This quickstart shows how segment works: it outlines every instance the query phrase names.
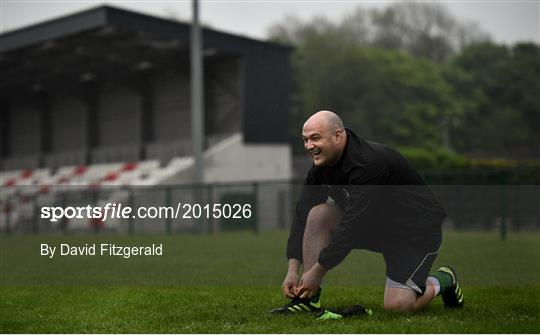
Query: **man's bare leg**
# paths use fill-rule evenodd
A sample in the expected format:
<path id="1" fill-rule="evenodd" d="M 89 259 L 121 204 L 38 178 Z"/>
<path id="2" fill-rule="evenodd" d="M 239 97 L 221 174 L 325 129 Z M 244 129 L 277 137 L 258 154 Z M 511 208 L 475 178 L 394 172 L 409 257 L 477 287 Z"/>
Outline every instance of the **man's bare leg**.
<path id="1" fill-rule="evenodd" d="M 322 204 L 312 208 L 307 217 L 303 240 L 303 272 L 305 273 L 311 269 L 317 262 L 320 251 L 328 245 L 331 239 L 333 232 L 343 217 L 342 211 L 337 205 L 331 204 Z M 296 291 L 297 271 L 300 261 L 295 259 L 290 259 L 288 273 L 282 287 L 284 294 L 292 300 L 289 304 L 271 311 L 271 313 L 278 314 L 287 314 L 308 311 L 317 312 L 321 310 L 320 295 L 320 289 L 316 297 L 310 296 L 308 301 L 303 297 L 296 299 L 303 293 L 291 293 Z"/>
<path id="2" fill-rule="evenodd" d="M 303 242 L 303 268 L 305 272 L 312 268 L 317 262 L 321 250 L 329 244 L 333 232 L 341 220 L 343 215 L 342 210 L 336 204 L 321 204 L 312 208 L 308 215 L 305 228 Z"/>
<path id="3" fill-rule="evenodd" d="M 423 309 L 436 297 L 435 289 L 429 280 L 426 283 L 426 289 L 423 295 L 419 296 L 414 291 L 401 288 L 391 287 L 386 287 L 384 295 L 384 309 L 389 310 L 407 312 L 415 312 Z"/>

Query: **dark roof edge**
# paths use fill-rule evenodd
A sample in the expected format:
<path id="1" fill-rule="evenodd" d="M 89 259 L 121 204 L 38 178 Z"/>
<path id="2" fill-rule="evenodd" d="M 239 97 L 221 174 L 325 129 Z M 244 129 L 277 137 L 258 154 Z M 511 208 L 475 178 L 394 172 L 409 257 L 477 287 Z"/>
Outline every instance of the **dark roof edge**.
<path id="1" fill-rule="evenodd" d="M 24 33 L 30 30 L 34 30 L 46 26 L 52 25 L 64 21 L 69 18 L 75 18 L 92 14 L 92 12 L 98 12 L 109 6 L 105 5 L 103 6 L 94 7 L 87 9 L 78 11 L 71 14 L 67 14 L 62 16 L 52 17 L 54 18 L 42 21 L 11 30 L 4 33 L 0 34 L 0 39 L 16 34 Z"/>
<path id="2" fill-rule="evenodd" d="M 103 6 L 82 11 L 69 15 L 56 18 L 28 26 L 15 30 L 0 35 L 0 52 L 11 51 L 41 43 L 48 40 L 64 37 L 69 35 L 102 27 L 106 25 L 107 21 L 107 12 L 104 6 Z"/>
<path id="3" fill-rule="evenodd" d="M 159 17 L 119 8 L 108 5 L 104 5 L 92 8 L 48 20 L 7 32 L 0 35 L 0 52 L 4 52 L 22 48 L 51 39 L 63 37 L 74 33 L 97 28 L 102 27 L 108 24 L 114 24 L 114 22 L 110 22 L 111 13 L 117 13 L 137 16 L 148 19 L 160 21 L 164 23 L 173 24 L 189 28 L 190 24 L 184 22 L 174 21 Z M 249 42 L 271 46 L 288 50 L 292 50 L 295 47 L 270 41 L 265 41 L 221 31 L 215 30 L 211 28 L 203 27 L 205 32 L 241 39 Z M 63 25 L 63 29 L 57 29 Z M 72 29 L 63 30 L 69 27 Z"/>
<path id="4" fill-rule="evenodd" d="M 250 42 L 290 50 L 294 49 L 294 46 L 284 44 L 271 41 L 267 41 L 233 33 L 216 30 L 212 28 L 202 26 L 204 32 L 240 39 Z M 100 7 L 105 8 L 110 11 L 128 15 L 139 16 L 146 19 L 150 19 L 162 22 L 163 23 L 179 25 L 189 28 L 191 25 L 191 23 L 187 22 L 172 20 L 149 14 L 141 13 L 136 11 L 128 10 L 108 5 Z"/>

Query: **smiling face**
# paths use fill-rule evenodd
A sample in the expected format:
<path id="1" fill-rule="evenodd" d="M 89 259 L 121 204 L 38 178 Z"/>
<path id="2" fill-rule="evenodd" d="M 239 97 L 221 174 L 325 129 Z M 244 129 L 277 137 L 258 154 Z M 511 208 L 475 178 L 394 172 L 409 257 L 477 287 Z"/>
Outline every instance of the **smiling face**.
<path id="1" fill-rule="evenodd" d="M 334 129 L 328 121 L 328 115 L 322 112 L 319 112 L 308 119 L 304 125 L 302 135 L 304 143 L 305 149 L 309 152 L 313 160 L 315 166 L 330 166 L 336 163 L 340 158 L 344 148 L 345 140 L 344 130 L 341 128 Z"/>

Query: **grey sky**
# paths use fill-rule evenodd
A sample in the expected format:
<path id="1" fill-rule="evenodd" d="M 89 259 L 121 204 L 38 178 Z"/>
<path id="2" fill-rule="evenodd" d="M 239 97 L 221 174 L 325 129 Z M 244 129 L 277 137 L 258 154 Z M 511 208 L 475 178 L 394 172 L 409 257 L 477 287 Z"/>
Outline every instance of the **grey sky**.
<path id="1" fill-rule="evenodd" d="M 306 1 L 298 0 L 290 1 L 274 0 L 270 1 L 240 0 L 213 0 L 201 2 L 201 14 L 203 22 L 219 30 L 257 38 L 264 38 L 270 25 L 283 19 L 289 14 L 305 19 L 318 15 L 323 15 L 332 20 L 338 20 L 358 6 L 381 8 L 388 5 L 391 1 L 324 1 L 316 0 Z M 511 44 L 517 41 L 533 41 L 540 44 L 540 1 L 441 1 L 449 10 L 451 14 L 462 21 L 475 22 L 492 36 L 495 41 Z M 107 3 L 117 7 L 163 17 L 174 16 L 181 20 L 188 21 L 191 15 L 191 0 L 161 1 L 92 1 L 0 0 L 0 31 L 4 32 Z"/>

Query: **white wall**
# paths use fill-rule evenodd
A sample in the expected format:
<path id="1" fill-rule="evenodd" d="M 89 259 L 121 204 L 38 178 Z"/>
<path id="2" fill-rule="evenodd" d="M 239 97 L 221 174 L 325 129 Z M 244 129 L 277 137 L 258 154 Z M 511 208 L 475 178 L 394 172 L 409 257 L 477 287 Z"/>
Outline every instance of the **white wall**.
<path id="1" fill-rule="evenodd" d="M 291 149 L 288 145 L 270 144 L 245 144 L 241 134 L 235 134 L 212 147 L 204 153 L 205 174 L 205 183 L 220 182 L 265 181 L 277 180 L 282 181 L 292 179 L 292 160 Z M 193 161 L 190 162 L 177 170 L 177 172 L 163 180 L 159 181 L 160 184 L 188 184 L 192 182 Z"/>
<path id="2" fill-rule="evenodd" d="M 205 156 L 205 182 L 222 182 L 255 181 L 284 180 L 292 179 L 292 158 L 290 146 L 285 144 L 244 144 L 241 134 L 237 134 L 209 149 Z"/>

